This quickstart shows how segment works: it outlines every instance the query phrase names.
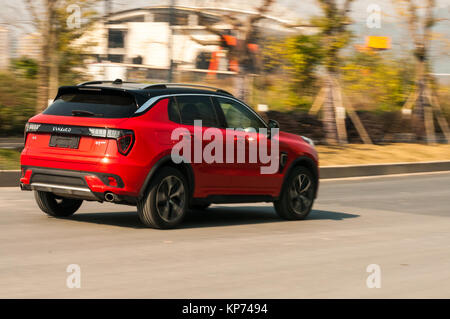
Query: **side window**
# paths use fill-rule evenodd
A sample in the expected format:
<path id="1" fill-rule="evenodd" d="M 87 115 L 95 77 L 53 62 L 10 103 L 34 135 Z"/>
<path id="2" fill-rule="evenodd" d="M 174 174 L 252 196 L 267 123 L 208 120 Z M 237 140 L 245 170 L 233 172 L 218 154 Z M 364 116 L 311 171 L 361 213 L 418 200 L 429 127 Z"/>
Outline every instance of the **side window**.
<path id="1" fill-rule="evenodd" d="M 227 127 L 232 128 L 243 128 L 241 129 L 253 128 L 257 129 L 261 128 L 265 128 L 266 126 L 258 117 L 245 106 L 239 103 L 229 99 L 217 98 L 217 100 L 224 114 L 227 123 Z"/>
<path id="2" fill-rule="evenodd" d="M 208 127 L 217 127 L 219 126 L 216 114 L 210 97 L 206 96 L 177 96 L 176 100 L 179 110 L 181 117 L 181 123 L 188 125 L 194 125 L 194 120 L 202 120 L 202 125 Z"/>
<path id="3" fill-rule="evenodd" d="M 169 120 L 177 123 L 181 123 L 181 119 L 179 110 L 175 99 L 173 98 L 171 98 L 168 105 L 168 114 Z"/>

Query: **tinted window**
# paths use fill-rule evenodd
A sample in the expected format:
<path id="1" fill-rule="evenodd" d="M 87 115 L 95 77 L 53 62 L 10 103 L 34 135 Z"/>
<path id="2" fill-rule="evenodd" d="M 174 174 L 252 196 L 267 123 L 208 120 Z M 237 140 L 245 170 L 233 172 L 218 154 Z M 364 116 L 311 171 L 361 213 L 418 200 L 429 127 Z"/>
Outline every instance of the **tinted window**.
<path id="1" fill-rule="evenodd" d="M 176 101 L 172 98 L 169 102 L 168 108 L 168 112 L 169 120 L 170 120 L 177 123 L 181 123 L 180 113 L 177 106 Z"/>
<path id="2" fill-rule="evenodd" d="M 218 122 L 212 102 L 210 97 L 206 96 L 180 96 L 175 98 L 180 112 L 182 124 L 190 125 L 194 125 L 194 120 L 202 120 L 202 125 L 209 127 L 219 127 Z"/>
<path id="3" fill-rule="evenodd" d="M 217 98 L 217 100 L 224 114 L 227 123 L 227 127 L 232 128 L 243 128 L 241 129 L 253 128 L 257 129 L 261 128 L 265 128 L 266 126 L 256 115 L 245 106 L 239 103 L 229 99 Z"/>
<path id="4" fill-rule="evenodd" d="M 129 117 L 136 111 L 137 107 L 133 96 L 120 92 L 106 92 L 79 91 L 77 92 L 63 94 L 56 99 L 54 103 L 49 106 L 43 113 L 50 115 L 73 116 L 75 114 L 92 117 L 115 118 Z M 76 111 L 82 111 L 77 113 Z M 85 112 L 87 112 L 93 113 L 91 114 Z"/>

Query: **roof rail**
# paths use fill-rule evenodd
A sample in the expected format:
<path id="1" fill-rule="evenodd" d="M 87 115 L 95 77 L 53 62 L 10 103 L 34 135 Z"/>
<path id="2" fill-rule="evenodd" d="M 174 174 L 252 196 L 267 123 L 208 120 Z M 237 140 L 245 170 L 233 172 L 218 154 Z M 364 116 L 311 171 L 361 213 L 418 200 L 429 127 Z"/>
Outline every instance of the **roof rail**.
<path id="1" fill-rule="evenodd" d="M 135 83 L 137 82 L 132 82 L 124 81 L 121 79 L 116 79 L 113 81 L 90 81 L 81 83 L 76 86 L 94 85 L 97 84 L 109 83 L 116 84 L 131 83 Z"/>
<path id="2" fill-rule="evenodd" d="M 185 87 L 200 88 L 209 89 L 219 93 L 227 94 L 228 95 L 233 96 L 230 92 L 215 87 L 202 85 L 197 84 L 181 83 L 159 83 L 161 84 L 156 84 L 150 85 L 144 88 L 145 89 L 164 89 L 170 87 Z"/>

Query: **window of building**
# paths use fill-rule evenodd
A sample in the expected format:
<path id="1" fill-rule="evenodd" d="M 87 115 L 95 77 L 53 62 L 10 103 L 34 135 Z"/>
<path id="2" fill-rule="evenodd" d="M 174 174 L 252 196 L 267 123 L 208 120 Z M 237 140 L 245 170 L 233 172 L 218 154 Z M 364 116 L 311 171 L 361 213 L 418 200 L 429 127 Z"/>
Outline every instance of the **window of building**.
<path id="1" fill-rule="evenodd" d="M 124 59 L 124 56 L 122 55 L 113 54 L 109 54 L 108 57 L 108 61 L 115 63 L 123 63 Z"/>
<path id="2" fill-rule="evenodd" d="M 125 39 L 125 31 L 121 30 L 115 30 L 109 29 L 108 36 L 108 47 L 111 48 L 124 48 Z"/>

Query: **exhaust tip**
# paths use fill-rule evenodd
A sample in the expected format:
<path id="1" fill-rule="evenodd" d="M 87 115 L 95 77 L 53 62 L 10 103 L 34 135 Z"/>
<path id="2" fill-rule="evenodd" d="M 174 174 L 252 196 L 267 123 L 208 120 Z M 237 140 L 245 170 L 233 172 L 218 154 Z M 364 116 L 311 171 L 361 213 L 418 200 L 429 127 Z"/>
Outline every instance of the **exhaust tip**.
<path id="1" fill-rule="evenodd" d="M 105 199 L 105 201 L 110 202 L 114 202 L 118 201 L 118 198 L 116 194 L 115 196 L 115 194 L 111 192 L 107 192 L 104 197 Z"/>

